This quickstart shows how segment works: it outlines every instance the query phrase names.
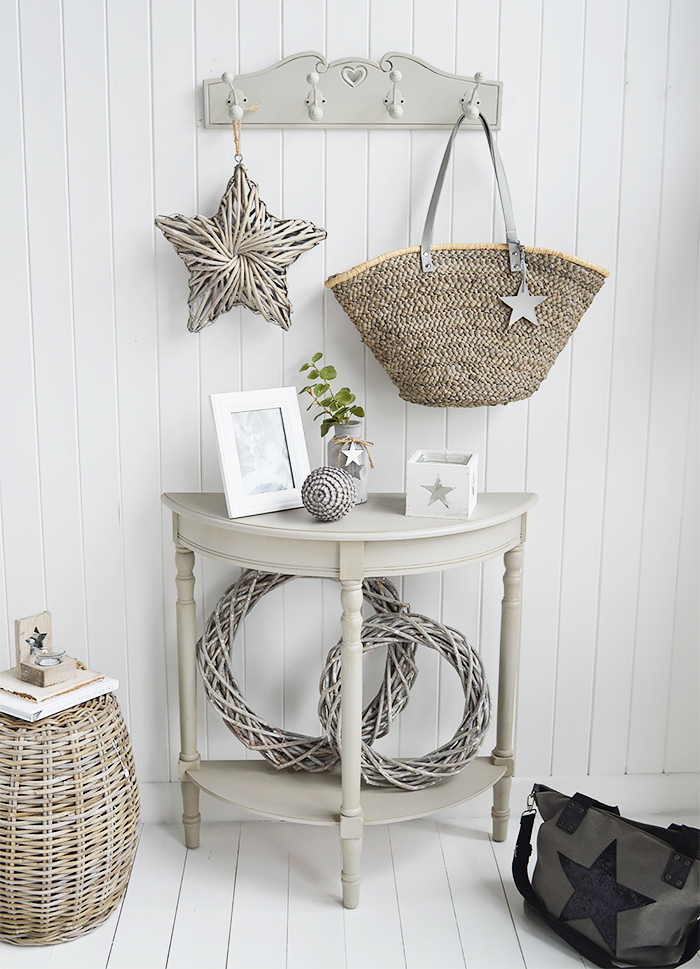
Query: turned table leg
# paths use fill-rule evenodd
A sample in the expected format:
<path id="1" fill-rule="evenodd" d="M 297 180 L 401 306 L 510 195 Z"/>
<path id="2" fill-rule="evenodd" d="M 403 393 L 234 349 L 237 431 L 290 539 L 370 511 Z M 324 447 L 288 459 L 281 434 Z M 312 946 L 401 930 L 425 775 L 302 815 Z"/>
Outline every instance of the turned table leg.
<path id="1" fill-rule="evenodd" d="M 362 649 L 361 634 L 362 620 L 361 611 L 363 599 L 361 581 L 342 579 L 341 584 L 342 626 L 341 667 L 341 746 L 342 768 L 342 801 L 340 813 L 340 830 L 343 864 L 341 876 L 343 895 L 343 905 L 347 908 L 354 908 L 359 904 L 360 871 L 363 825 L 363 818 L 360 799 L 360 786 L 362 702 Z"/>
<path id="2" fill-rule="evenodd" d="M 510 815 L 509 800 L 514 765 L 513 746 L 514 709 L 520 635 L 520 624 L 523 546 L 519 544 L 505 554 L 504 595 L 502 603 L 497 718 L 497 740 L 492 755 L 492 763 L 508 767 L 505 776 L 495 784 L 492 813 L 493 825 L 493 837 L 495 841 L 506 841 L 508 822 Z"/>
<path id="3" fill-rule="evenodd" d="M 177 617 L 178 672 L 181 749 L 178 766 L 183 802 L 183 820 L 186 847 L 191 848 L 198 847 L 201 816 L 199 812 L 199 789 L 184 773 L 189 769 L 195 769 L 199 766 L 200 758 L 197 748 L 196 695 L 196 639 L 193 565 L 194 553 L 187 548 L 177 546 L 176 551 L 177 576 L 176 581 L 178 596 L 176 605 Z"/>

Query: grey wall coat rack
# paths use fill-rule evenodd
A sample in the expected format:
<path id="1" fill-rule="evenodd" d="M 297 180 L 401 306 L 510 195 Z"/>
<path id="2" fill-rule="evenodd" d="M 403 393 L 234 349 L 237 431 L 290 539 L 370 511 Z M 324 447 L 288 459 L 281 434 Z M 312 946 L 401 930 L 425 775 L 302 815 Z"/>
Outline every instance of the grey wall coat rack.
<path id="1" fill-rule="evenodd" d="M 204 81 L 205 128 L 229 128 L 232 120 L 241 119 L 246 128 L 288 128 L 451 128 L 462 110 L 466 116 L 465 126 L 479 125 L 478 114 L 482 113 L 493 130 L 501 127 L 502 82 L 487 80 L 479 72 L 473 78 L 446 73 L 409 54 L 393 52 L 387 54 L 378 62 L 360 58 L 347 58 L 329 62 L 319 52 L 309 51 L 292 55 L 262 71 L 236 76 L 229 74 Z M 247 110 L 257 103 L 257 110 Z"/>

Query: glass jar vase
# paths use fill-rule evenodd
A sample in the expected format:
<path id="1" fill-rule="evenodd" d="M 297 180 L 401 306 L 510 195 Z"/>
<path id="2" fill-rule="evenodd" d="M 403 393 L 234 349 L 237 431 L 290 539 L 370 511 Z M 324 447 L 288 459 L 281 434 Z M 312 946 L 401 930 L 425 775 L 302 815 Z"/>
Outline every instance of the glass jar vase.
<path id="1" fill-rule="evenodd" d="M 355 505 L 367 501 L 367 486 L 370 463 L 366 447 L 357 442 L 364 439 L 364 422 L 359 419 L 345 424 L 337 424 L 333 425 L 328 435 L 326 443 L 326 466 L 334 467 L 346 471 L 353 477 L 356 491 L 356 498 Z"/>

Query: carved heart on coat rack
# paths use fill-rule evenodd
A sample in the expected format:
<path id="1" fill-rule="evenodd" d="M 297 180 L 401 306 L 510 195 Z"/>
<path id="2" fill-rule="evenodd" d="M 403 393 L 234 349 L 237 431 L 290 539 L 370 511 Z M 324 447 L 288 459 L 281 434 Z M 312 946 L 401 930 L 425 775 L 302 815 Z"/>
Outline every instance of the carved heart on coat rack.
<path id="1" fill-rule="evenodd" d="M 344 82 L 348 84 L 352 88 L 358 87 L 365 79 L 368 73 L 367 68 L 363 65 L 359 65 L 354 68 L 349 66 L 342 68 L 340 75 Z"/>

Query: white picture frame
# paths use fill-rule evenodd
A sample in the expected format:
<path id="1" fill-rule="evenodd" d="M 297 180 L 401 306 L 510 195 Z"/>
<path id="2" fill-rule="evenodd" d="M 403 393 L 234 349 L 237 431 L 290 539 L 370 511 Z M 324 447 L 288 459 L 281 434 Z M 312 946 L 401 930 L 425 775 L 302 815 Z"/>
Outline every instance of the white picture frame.
<path id="1" fill-rule="evenodd" d="M 297 391 L 294 386 L 211 395 L 210 399 L 216 432 L 220 464 L 229 518 L 235 518 L 298 507 L 302 506 L 301 487 L 310 470 L 308 454 L 302 423 Z"/>

